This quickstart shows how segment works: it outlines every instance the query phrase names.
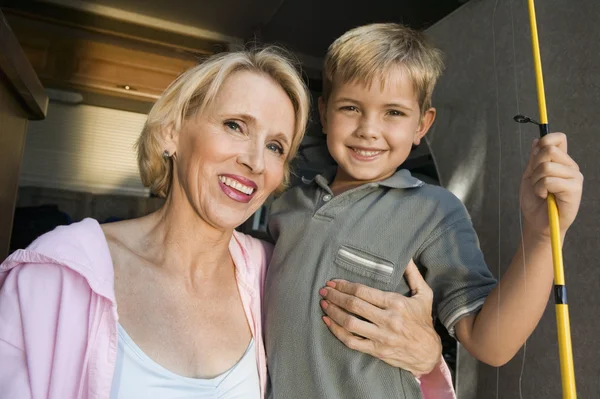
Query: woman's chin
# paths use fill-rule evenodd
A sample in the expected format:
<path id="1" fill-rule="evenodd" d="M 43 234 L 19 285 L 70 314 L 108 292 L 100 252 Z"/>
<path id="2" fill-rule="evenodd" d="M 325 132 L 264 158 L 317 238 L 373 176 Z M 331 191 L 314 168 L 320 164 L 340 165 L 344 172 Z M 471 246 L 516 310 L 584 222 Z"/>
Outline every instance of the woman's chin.
<path id="1" fill-rule="evenodd" d="M 221 213 L 214 216 L 212 225 L 216 226 L 221 229 L 228 230 L 234 229 L 240 226 L 244 223 L 251 217 L 254 212 L 241 214 L 241 213 L 231 211 L 233 212 L 226 214 Z"/>

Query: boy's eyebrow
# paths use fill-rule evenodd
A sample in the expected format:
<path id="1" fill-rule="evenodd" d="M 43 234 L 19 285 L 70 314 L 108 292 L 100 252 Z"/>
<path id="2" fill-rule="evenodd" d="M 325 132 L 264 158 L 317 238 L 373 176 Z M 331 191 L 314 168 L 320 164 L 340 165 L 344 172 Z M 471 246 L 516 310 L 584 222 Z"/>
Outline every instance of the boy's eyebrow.
<path id="1" fill-rule="evenodd" d="M 338 102 L 353 102 L 359 104 L 360 104 L 360 101 L 351 98 L 343 97 L 335 100 L 336 104 Z"/>
<path id="2" fill-rule="evenodd" d="M 402 108 L 407 110 L 411 110 L 413 109 L 411 106 L 402 104 L 400 103 L 387 103 L 389 104 L 385 104 L 384 107 L 389 108 Z"/>

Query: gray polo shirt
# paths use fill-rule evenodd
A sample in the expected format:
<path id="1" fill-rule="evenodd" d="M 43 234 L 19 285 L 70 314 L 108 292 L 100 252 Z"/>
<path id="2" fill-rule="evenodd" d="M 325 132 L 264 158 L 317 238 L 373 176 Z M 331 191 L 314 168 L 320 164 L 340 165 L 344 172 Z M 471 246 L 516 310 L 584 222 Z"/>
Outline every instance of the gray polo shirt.
<path id="1" fill-rule="evenodd" d="M 485 263 L 470 219 L 462 203 L 451 193 L 440 187 L 426 184 L 411 176 L 407 170 L 401 170 L 388 179 L 375 183 L 369 183 L 334 196 L 329 186 L 334 174 L 322 175 L 289 190 L 273 203 L 268 229 L 276 241 L 273 257 L 267 272 L 264 301 L 265 337 L 270 379 L 269 397 L 277 399 L 308 398 L 336 399 L 363 398 L 384 399 L 421 398 L 419 385 L 410 372 L 390 366 L 377 358 L 346 348 L 323 324 L 318 291 L 329 279 L 340 278 L 408 296 L 411 291 L 402 275 L 411 258 L 415 260 L 434 292 L 434 313 L 451 333 L 460 318 L 478 311 L 496 282 Z"/>

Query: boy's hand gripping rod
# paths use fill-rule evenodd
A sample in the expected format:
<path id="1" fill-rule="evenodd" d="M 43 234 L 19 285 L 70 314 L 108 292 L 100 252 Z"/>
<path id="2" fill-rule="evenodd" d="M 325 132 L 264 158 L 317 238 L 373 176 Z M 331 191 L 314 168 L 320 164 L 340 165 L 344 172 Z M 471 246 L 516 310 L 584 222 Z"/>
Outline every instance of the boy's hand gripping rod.
<path id="1" fill-rule="evenodd" d="M 554 286 L 558 339 L 563 399 L 577 399 L 576 390 L 569 318 L 566 287 L 565 285 L 558 210 L 554 194 L 549 194 L 547 198 L 549 221 L 554 272 Z M 528 4 L 533 51 L 540 121 L 539 123 L 526 116 L 520 115 L 515 116 L 515 121 L 522 123 L 532 122 L 539 125 L 541 138 L 549 133 L 542 69 L 534 1 L 528 0 Z"/>

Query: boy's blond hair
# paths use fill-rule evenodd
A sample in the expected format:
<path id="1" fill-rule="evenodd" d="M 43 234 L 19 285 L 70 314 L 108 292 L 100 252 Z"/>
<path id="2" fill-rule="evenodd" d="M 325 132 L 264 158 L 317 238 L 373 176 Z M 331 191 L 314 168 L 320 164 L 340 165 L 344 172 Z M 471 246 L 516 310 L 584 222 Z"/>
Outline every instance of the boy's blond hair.
<path id="1" fill-rule="evenodd" d="M 360 81 L 370 86 L 375 79 L 381 79 L 381 84 L 385 84 L 386 73 L 392 68 L 399 67 L 404 69 L 413 83 L 420 109 L 422 114 L 431 107 L 431 98 L 434 87 L 443 69 L 442 52 L 430 44 L 424 34 L 400 24 L 392 23 L 378 23 L 358 27 L 348 31 L 331 44 L 326 55 L 323 73 L 323 96 L 326 101 L 331 93 L 334 80 L 344 83 Z"/>
<path id="2" fill-rule="evenodd" d="M 152 108 L 137 143 L 139 171 L 144 186 L 149 187 L 152 193 L 162 197 L 167 197 L 170 191 L 173 172 L 173 159 L 163 157 L 164 149 L 161 144 L 161 131 L 171 127 L 175 132 L 179 132 L 186 120 L 210 106 L 228 77 L 239 71 L 250 71 L 270 78 L 281 86 L 291 101 L 295 112 L 295 127 L 291 145 L 286 158 L 283 182 L 277 191 L 281 192 L 289 182 L 290 174 L 290 162 L 296 154 L 306 128 L 310 106 L 310 96 L 308 90 L 288 52 L 277 46 L 268 46 L 263 48 L 218 54 L 209 58 L 204 62 L 188 70 L 178 77 L 164 92 Z"/>

